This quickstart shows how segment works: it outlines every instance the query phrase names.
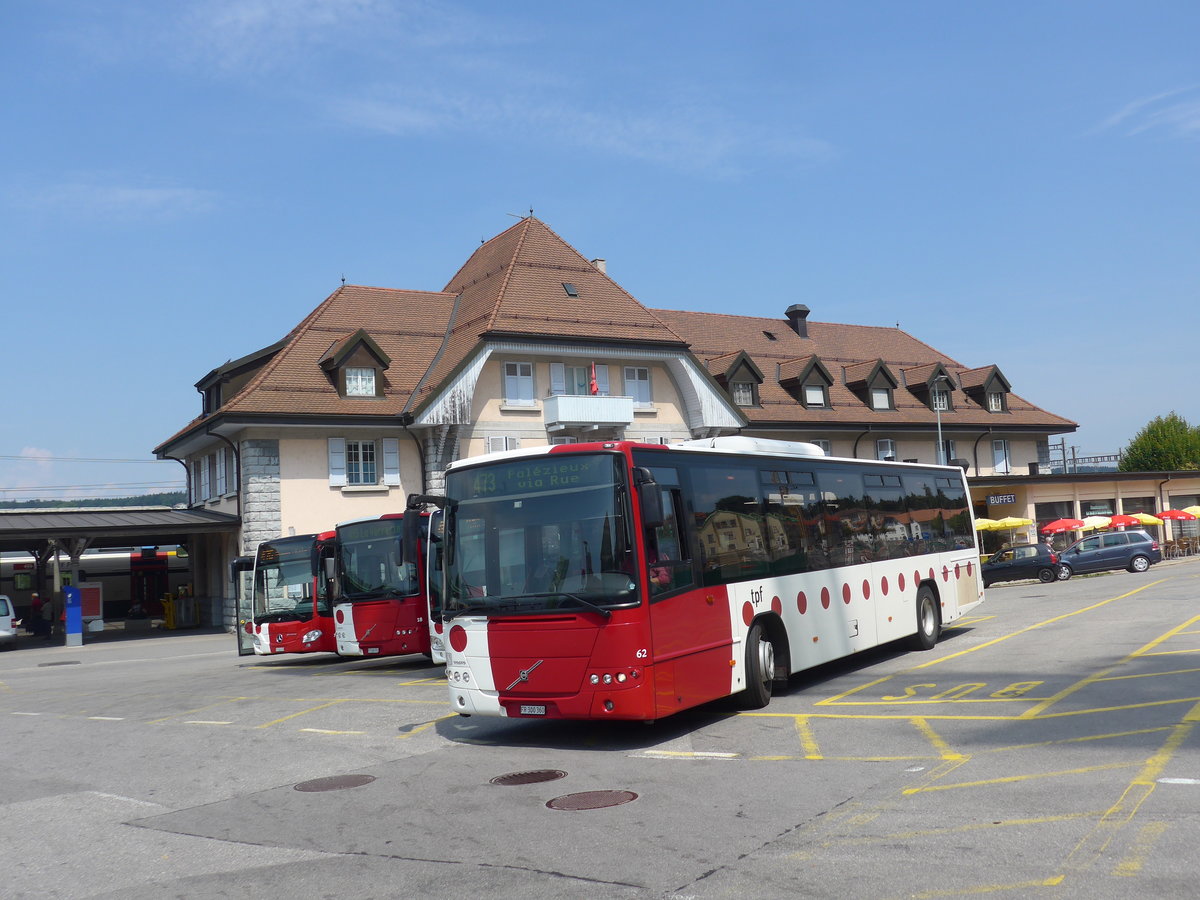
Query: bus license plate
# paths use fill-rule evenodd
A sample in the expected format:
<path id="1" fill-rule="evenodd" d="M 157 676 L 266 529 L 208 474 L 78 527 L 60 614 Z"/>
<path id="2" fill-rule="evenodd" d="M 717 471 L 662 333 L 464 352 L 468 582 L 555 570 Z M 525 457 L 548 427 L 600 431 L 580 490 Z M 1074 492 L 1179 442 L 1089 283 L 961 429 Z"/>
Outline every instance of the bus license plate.
<path id="1" fill-rule="evenodd" d="M 520 705 L 520 715 L 543 716 L 546 714 L 546 705 Z"/>

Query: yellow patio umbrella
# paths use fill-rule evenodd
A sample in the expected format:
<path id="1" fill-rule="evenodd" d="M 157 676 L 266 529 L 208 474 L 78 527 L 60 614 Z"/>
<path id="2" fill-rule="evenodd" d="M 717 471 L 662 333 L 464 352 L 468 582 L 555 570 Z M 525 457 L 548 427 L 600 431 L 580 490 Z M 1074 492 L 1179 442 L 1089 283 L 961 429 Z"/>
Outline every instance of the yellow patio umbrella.
<path id="1" fill-rule="evenodd" d="M 974 526 L 976 531 L 987 530 L 992 530 L 996 525 L 996 520 L 984 517 L 977 517 Z"/>
<path id="2" fill-rule="evenodd" d="M 1088 516 L 1083 519 L 1084 524 L 1080 531 L 1086 531 L 1095 530 L 1108 527 L 1111 522 L 1111 518 L 1106 516 L 1097 516 Z"/>
<path id="3" fill-rule="evenodd" d="M 1010 541 L 1013 536 L 1012 532 L 1016 529 L 1034 524 L 1033 520 L 1028 518 L 1011 516 L 1007 516 L 999 520 L 992 526 L 993 530 L 1010 530 Z"/>
<path id="4" fill-rule="evenodd" d="M 1190 513 L 1200 519 L 1200 505 L 1194 505 L 1192 506 L 1184 507 L 1182 511 Z"/>
<path id="5" fill-rule="evenodd" d="M 1147 513 L 1141 512 L 1127 514 L 1133 518 L 1138 520 L 1141 525 L 1160 525 L 1164 524 L 1162 519 Z"/>

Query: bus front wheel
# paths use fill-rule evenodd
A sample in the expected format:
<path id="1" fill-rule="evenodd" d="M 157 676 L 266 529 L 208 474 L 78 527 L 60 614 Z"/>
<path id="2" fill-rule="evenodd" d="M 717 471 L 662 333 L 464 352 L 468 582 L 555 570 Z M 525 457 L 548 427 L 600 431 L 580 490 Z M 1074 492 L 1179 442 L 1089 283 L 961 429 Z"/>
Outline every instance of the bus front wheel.
<path id="1" fill-rule="evenodd" d="M 746 678 L 747 686 L 742 693 L 742 707 L 746 709 L 759 709 L 765 707 L 771 699 L 775 669 L 774 652 L 774 645 L 765 635 L 760 622 L 755 622 L 751 627 L 746 640 Z"/>
<path id="2" fill-rule="evenodd" d="M 932 588 L 928 585 L 922 585 L 918 590 L 916 600 L 917 631 L 911 640 L 914 649 L 925 650 L 933 649 L 939 636 L 940 626 L 937 598 Z"/>

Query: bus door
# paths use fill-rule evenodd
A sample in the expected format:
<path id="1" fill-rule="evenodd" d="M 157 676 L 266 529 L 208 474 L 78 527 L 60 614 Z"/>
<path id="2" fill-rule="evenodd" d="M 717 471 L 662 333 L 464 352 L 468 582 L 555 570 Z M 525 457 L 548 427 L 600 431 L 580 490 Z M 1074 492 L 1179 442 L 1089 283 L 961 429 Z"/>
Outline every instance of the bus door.
<path id="1" fill-rule="evenodd" d="M 229 566 L 236 600 L 235 607 L 235 616 L 238 656 L 254 655 L 253 626 L 253 574 L 254 558 L 246 556 L 235 558 Z"/>
<path id="2" fill-rule="evenodd" d="M 427 622 L 429 633 L 430 656 L 435 664 L 445 664 L 446 658 L 443 639 L 442 606 L 442 597 L 444 578 L 442 566 L 442 555 L 444 526 L 442 510 L 434 510 L 427 520 L 428 529 L 423 542 L 424 588 Z"/>

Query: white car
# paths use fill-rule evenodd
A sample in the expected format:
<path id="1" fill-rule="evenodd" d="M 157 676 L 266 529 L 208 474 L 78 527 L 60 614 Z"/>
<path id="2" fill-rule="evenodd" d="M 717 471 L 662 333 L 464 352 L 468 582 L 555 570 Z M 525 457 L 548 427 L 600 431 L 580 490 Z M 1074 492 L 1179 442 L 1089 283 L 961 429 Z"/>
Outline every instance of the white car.
<path id="1" fill-rule="evenodd" d="M 20 626 L 20 619 L 16 618 L 14 609 L 10 599 L 7 595 L 0 594 L 0 647 L 7 649 L 12 649 L 16 647 L 17 631 Z"/>

